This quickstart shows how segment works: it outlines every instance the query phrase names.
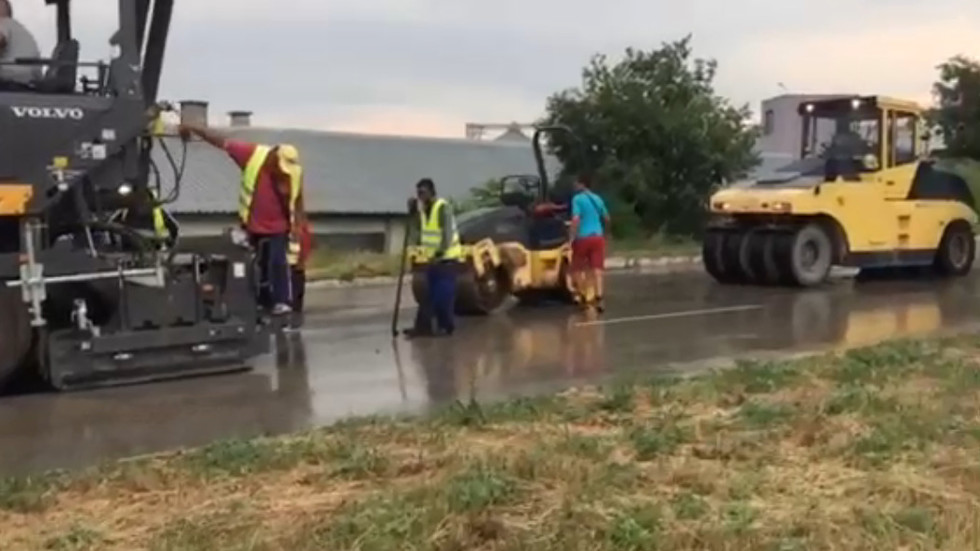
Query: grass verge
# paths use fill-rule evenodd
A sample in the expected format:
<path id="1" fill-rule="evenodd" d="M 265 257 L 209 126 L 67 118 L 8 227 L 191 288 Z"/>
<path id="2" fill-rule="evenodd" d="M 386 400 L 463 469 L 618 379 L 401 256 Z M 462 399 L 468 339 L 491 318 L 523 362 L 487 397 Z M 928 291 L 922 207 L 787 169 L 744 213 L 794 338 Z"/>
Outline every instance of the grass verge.
<path id="1" fill-rule="evenodd" d="M 691 256 L 701 254 L 701 243 L 689 238 L 679 238 L 657 235 L 646 239 L 630 240 L 618 240 L 611 242 L 609 255 L 631 258 L 657 258 L 679 256 Z"/>
<path id="2" fill-rule="evenodd" d="M 301 550 L 615 550 L 976 549 L 980 544 L 980 338 L 965 337 L 941 340 L 898 341 L 839 354 L 785 362 L 741 362 L 736 368 L 690 379 L 637 381 L 493 404 L 457 404 L 426 417 L 360 419 L 294 437 L 228 441 L 166 457 L 111 464 L 85 471 L 0 481 L 0 549 Z"/>

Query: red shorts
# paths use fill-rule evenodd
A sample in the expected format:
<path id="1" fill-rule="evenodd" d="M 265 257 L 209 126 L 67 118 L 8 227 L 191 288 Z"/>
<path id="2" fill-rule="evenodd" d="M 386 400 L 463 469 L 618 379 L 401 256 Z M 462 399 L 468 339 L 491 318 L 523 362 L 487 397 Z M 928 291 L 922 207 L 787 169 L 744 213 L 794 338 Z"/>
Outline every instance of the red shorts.
<path id="1" fill-rule="evenodd" d="M 579 271 L 588 269 L 599 270 L 604 269 L 605 245 L 605 241 L 604 236 L 595 235 L 587 237 L 575 239 L 572 244 L 572 267 L 573 271 Z"/>

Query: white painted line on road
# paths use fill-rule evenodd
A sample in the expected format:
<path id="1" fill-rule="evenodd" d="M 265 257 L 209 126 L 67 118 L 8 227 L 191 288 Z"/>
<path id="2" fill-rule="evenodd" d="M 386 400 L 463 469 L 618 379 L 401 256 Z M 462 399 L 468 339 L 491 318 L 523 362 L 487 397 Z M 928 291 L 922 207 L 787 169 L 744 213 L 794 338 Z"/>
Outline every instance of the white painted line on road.
<path id="1" fill-rule="evenodd" d="M 576 326 L 584 326 L 607 325 L 643 321 L 695 316 L 717 314 L 731 312 L 754 310 L 762 309 L 763 305 L 744 305 L 740 306 L 673 312 L 629 317 L 607 319 L 577 323 Z"/>

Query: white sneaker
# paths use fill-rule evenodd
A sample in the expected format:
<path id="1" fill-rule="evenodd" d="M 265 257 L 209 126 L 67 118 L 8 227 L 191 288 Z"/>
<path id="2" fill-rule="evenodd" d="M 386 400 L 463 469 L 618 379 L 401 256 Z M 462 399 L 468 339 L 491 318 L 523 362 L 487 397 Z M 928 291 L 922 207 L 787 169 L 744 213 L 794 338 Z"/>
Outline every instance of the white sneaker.
<path id="1" fill-rule="evenodd" d="M 292 308 L 287 304 L 283 303 L 279 303 L 274 306 L 272 310 L 272 315 L 283 315 L 292 312 Z"/>

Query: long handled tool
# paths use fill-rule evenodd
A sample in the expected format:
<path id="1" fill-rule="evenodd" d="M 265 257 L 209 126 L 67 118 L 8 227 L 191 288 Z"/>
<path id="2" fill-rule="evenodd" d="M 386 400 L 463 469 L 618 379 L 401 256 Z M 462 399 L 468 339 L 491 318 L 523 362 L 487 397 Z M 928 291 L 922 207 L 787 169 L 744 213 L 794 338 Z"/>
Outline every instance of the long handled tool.
<path id="1" fill-rule="evenodd" d="M 410 227 L 411 213 L 413 209 L 410 209 L 409 222 L 405 227 L 399 272 L 394 309 L 392 316 L 391 330 L 392 332 L 392 338 L 397 338 L 398 334 L 398 324 L 403 287 L 403 283 L 406 269 L 406 264 L 407 252 L 410 235 Z"/>

